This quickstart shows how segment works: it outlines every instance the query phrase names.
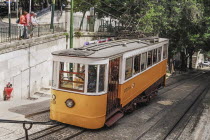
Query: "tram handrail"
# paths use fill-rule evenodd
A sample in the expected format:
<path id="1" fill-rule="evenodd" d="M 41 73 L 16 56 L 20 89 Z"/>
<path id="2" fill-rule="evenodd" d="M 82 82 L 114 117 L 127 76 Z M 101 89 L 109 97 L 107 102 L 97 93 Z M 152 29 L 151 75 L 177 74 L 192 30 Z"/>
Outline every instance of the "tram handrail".
<path id="1" fill-rule="evenodd" d="M 40 125 L 53 125 L 56 123 L 54 121 L 38 122 L 32 121 L 24 121 L 14 120 L 0 119 L 0 123 L 11 123 L 24 124 L 22 123 L 29 124 Z M 52 124 L 53 122 L 55 123 L 53 124 Z"/>
<path id="2" fill-rule="evenodd" d="M 0 123 L 9 123 L 22 124 L 23 126 L 23 128 L 25 132 L 25 136 L 26 140 L 30 140 L 28 138 L 28 132 L 33 126 L 34 125 L 49 125 L 62 124 L 54 121 L 39 122 L 27 121 L 12 120 L 2 119 L 0 119 Z M 29 127 L 26 126 L 27 124 L 28 126 Z"/>

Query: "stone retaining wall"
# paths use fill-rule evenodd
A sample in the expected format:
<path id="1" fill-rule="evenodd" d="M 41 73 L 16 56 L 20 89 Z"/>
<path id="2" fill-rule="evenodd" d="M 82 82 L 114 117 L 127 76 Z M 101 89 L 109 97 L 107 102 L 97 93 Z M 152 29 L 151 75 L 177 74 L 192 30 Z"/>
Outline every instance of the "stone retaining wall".
<path id="1" fill-rule="evenodd" d="M 12 94 L 14 99 L 21 99 L 29 97 L 29 88 L 30 90 L 30 94 L 32 97 L 34 93 L 40 90 L 40 88 L 46 87 L 50 87 L 52 71 L 51 52 L 59 50 L 66 49 L 66 36 L 64 36 L 62 32 L 58 34 L 48 35 L 43 37 L 30 39 L 26 40 L 15 41 L 11 43 L 4 44 L 0 44 L 0 101 L 3 97 L 3 90 L 6 84 L 10 81 L 13 85 L 14 90 Z"/>

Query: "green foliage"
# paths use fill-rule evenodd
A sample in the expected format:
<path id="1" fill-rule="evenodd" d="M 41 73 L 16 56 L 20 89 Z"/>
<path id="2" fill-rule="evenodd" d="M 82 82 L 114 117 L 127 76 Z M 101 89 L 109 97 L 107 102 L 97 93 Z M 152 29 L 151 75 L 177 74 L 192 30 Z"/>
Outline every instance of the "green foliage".
<path id="1" fill-rule="evenodd" d="M 194 51 L 201 49 L 206 51 L 210 50 L 209 43 L 210 45 L 210 15 L 209 17 L 210 9 L 210 0 L 102 0 L 84 0 L 75 0 L 75 10 L 84 12 L 89 10 L 91 6 L 92 8 L 94 5 L 98 16 L 101 17 L 111 16 L 113 18 L 117 19 L 126 26 L 133 27 L 134 30 L 140 30 L 147 33 L 155 33 L 161 37 L 170 38 L 170 46 L 169 51 L 171 56 L 178 52 L 186 52 L 185 56 L 192 55 Z M 87 4 L 88 1 L 91 5 Z"/>
<path id="2" fill-rule="evenodd" d="M 75 31 L 74 36 L 79 38 L 80 37 L 84 34 L 83 33 L 79 31 L 77 32 L 76 33 Z"/>
<path id="3" fill-rule="evenodd" d="M 90 10 L 90 8 L 95 6 L 100 3 L 98 2 L 101 0 L 74 0 L 74 11 L 77 12 L 83 12 L 83 13 Z M 89 4 L 85 3 L 87 2 L 91 4 Z"/>

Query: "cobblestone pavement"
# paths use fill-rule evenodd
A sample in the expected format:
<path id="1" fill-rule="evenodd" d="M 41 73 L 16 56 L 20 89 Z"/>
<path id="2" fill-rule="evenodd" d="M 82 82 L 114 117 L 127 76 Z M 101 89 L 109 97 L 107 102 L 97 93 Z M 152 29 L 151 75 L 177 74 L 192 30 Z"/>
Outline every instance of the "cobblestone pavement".
<path id="1" fill-rule="evenodd" d="M 50 128 L 53 126 L 47 125 L 48 126 L 34 125 L 32 129 L 28 132 L 32 139 L 35 138 L 46 140 L 57 140 L 68 139 L 83 140 L 81 139 L 88 140 L 117 140 L 115 139 L 124 140 L 131 140 L 139 138 L 139 136 L 143 135 L 168 113 L 171 109 L 175 106 L 183 99 L 188 96 L 190 92 L 195 90 L 198 86 L 198 82 L 200 84 L 204 83 L 203 79 L 206 76 L 202 76 L 202 72 L 191 72 L 187 74 L 178 75 L 174 76 L 168 79 L 168 86 L 160 91 L 158 96 L 147 106 L 142 106 L 137 110 L 131 113 L 126 115 L 121 119 L 113 126 L 110 128 L 105 127 L 101 129 L 97 130 L 85 130 L 81 128 L 68 125 L 62 125 L 55 129 L 61 129 L 53 133 L 45 136 L 45 132 L 48 127 L 49 131 L 53 132 L 55 128 Z M 24 139 L 24 131 L 21 124 L 5 124 L 1 123 L 0 126 L 0 140 Z M 32 116 L 27 118 L 28 120 L 39 121 L 49 121 L 49 113 L 43 113 L 43 114 Z M 200 134 L 202 132 L 197 130 L 196 134 Z M 155 137 L 150 137 L 150 139 L 155 139 Z M 183 133 L 182 132 L 182 136 L 187 134 Z M 38 136 L 35 132 L 39 132 Z M 206 127 L 206 132 L 209 130 Z M 15 109 L 20 111 L 21 109 Z"/>

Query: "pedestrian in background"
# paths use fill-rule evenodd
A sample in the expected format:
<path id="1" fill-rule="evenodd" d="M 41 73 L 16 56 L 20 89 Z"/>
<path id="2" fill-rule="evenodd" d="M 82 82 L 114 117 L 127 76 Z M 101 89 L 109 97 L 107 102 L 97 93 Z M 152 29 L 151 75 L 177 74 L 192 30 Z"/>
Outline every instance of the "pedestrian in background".
<path id="1" fill-rule="evenodd" d="M 32 39 L 33 35 L 33 32 L 35 28 L 39 25 L 36 17 L 38 15 L 36 13 L 32 12 L 31 13 L 31 32 L 30 36 Z"/>
<path id="2" fill-rule="evenodd" d="M 27 11 L 26 18 L 26 38 L 28 39 L 31 32 L 31 13 L 28 13 Z"/>
<path id="3" fill-rule="evenodd" d="M 27 23 L 26 17 L 27 13 L 25 10 L 22 15 L 21 15 L 19 20 L 20 32 L 20 39 L 27 38 L 26 31 L 27 33 L 27 31 L 26 27 Z"/>

